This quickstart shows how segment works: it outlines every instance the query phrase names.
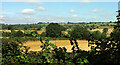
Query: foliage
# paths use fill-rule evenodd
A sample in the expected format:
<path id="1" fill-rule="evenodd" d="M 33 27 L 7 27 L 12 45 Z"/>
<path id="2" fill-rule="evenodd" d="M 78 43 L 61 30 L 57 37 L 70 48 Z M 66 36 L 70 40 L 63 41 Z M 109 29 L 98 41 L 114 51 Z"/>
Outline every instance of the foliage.
<path id="1" fill-rule="evenodd" d="M 11 30 L 11 34 L 10 37 L 23 37 L 24 35 L 24 33 L 23 32 L 19 30 L 20 31 Z"/>
<path id="2" fill-rule="evenodd" d="M 18 42 L 14 42 L 14 40 L 8 39 L 2 39 L 2 43 L 3 41 L 2 46 L 2 48 L 3 52 L 2 50 L 3 56 L 4 57 L 9 56 L 13 56 L 21 54 L 20 53 L 20 48 Z"/>
<path id="3" fill-rule="evenodd" d="M 46 36 L 46 32 L 42 32 L 41 36 L 44 37 Z"/>
<path id="4" fill-rule="evenodd" d="M 4 37 L 8 37 L 12 34 L 9 32 L 3 32 L 2 35 Z"/>
<path id="5" fill-rule="evenodd" d="M 57 48 L 56 45 L 49 43 L 49 42 L 47 39 L 44 43 L 42 40 L 42 37 L 40 40 L 42 44 L 40 47 L 43 49 L 39 52 L 28 52 L 29 48 L 25 46 L 24 47 L 26 49 L 19 49 L 23 47 L 22 45 L 20 47 L 18 43 L 21 43 L 19 39 L 12 39 L 14 40 L 10 39 L 4 39 L 3 42 L 4 42 L 3 45 L 3 49 L 2 47 L 3 51 L 3 55 L 2 64 L 9 64 L 13 63 L 14 64 L 18 63 L 18 64 L 33 63 L 46 64 L 50 63 L 49 64 L 59 63 L 57 64 L 73 64 L 71 65 L 79 63 L 80 64 L 87 64 L 90 62 L 85 58 L 87 58 L 86 53 L 87 52 L 81 52 L 85 54 L 77 53 L 78 54 L 74 53 L 73 54 L 65 52 L 68 50 L 64 47 L 62 49 L 61 47 Z"/>
<path id="6" fill-rule="evenodd" d="M 13 35 L 16 37 L 23 37 L 24 35 L 24 33 L 23 32 L 19 30 L 20 31 L 18 31 Z"/>
<path id="7" fill-rule="evenodd" d="M 103 33 L 107 33 L 108 32 L 108 28 L 104 28 L 103 31 Z"/>
<path id="8" fill-rule="evenodd" d="M 93 31 L 91 35 L 90 34 L 90 39 L 93 40 L 97 40 L 101 39 L 101 37 L 102 33 L 99 31 Z"/>
<path id="9" fill-rule="evenodd" d="M 74 28 L 71 32 L 71 34 L 70 32 L 71 37 L 75 38 L 84 39 L 88 39 L 90 34 L 90 32 L 85 28 L 77 26 L 78 27 L 74 27 Z"/>
<path id="10" fill-rule="evenodd" d="M 117 40 L 119 40 L 120 42 L 120 29 L 118 28 L 114 29 L 114 30 L 111 34 L 111 38 L 116 41 Z"/>
<path id="11" fill-rule="evenodd" d="M 119 54 L 120 48 L 120 42 L 118 41 L 115 42 L 109 39 L 103 40 L 89 41 L 91 44 L 89 45 L 90 47 L 92 43 L 93 44 L 97 45 L 93 47 L 91 51 L 85 51 L 81 50 L 78 46 L 77 40 L 73 38 L 70 39 L 70 42 L 73 47 L 72 48 L 72 53 L 68 53 L 66 48 L 64 46 L 63 48 L 59 47 L 59 48 L 55 45 L 49 42 L 49 40 L 47 40 L 44 42 L 40 36 L 40 40 L 42 44 L 41 46 L 40 46 L 42 50 L 39 52 L 28 52 L 29 48 L 25 46 L 23 47 L 25 48 L 22 52 L 22 49 L 20 49 L 22 46 L 23 45 L 19 46 L 18 43 L 23 43 L 19 41 L 22 41 L 18 39 L 3 39 L 3 57 L 2 61 L 3 64 L 8 63 L 6 64 L 15 63 L 21 63 L 19 64 L 31 63 L 48 64 L 55 64 L 53 63 L 62 64 L 70 64 L 74 65 L 78 64 L 83 65 L 89 64 L 93 65 L 100 64 L 109 64 L 107 63 L 116 64 L 120 64 L 120 58 Z"/>
<path id="12" fill-rule="evenodd" d="M 63 27 L 57 23 L 50 23 L 46 28 L 46 36 L 49 37 L 60 37 L 61 36 L 61 32 L 63 29 Z"/>
<path id="13" fill-rule="evenodd" d="M 37 24 L 13 24 L 15 25 L 2 24 L 2 29 L 15 30 L 38 30 L 36 29 L 40 30 L 43 26 L 47 26 L 43 24 L 45 23 L 41 24 L 43 25 Z"/>
<path id="14" fill-rule="evenodd" d="M 35 37 L 39 36 L 38 35 L 37 31 L 25 30 L 24 34 L 27 36 Z"/>
<path id="15" fill-rule="evenodd" d="M 12 26 L 11 24 L 10 27 L 9 25 L 7 29 L 9 30 L 13 30 L 14 28 L 13 24 Z"/>
<path id="16" fill-rule="evenodd" d="M 3 65 L 7 64 L 8 65 L 12 63 L 13 64 L 24 64 L 28 63 L 33 64 L 41 64 L 43 65 L 48 64 L 52 65 L 56 64 L 61 65 L 65 64 L 66 65 L 79 65 L 77 64 L 84 65 L 96 65 L 101 64 L 99 65 L 110 64 L 118 64 L 118 65 L 120 64 L 119 60 L 120 62 L 120 38 L 119 33 L 120 35 L 120 31 L 119 29 L 115 29 L 111 34 L 111 37 L 107 38 L 105 37 L 106 35 L 106 30 L 102 33 L 99 31 L 95 31 L 92 33 L 89 32 L 86 28 L 82 27 L 76 27 L 72 30 L 71 35 L 70 41 L 72 48 L 72 52 L 67 52 L 67 49 L 64 47 L 58 47 L 55 45 L 49 42 L 50 39 L 67 39 L 69 38 L 65 38 L 59 37 L 61 33 L 60 33 L 54 36 L 59 38 L 43 37 L 37 37 L 38 35 L 39 34 L 35 31 L 28 31 L 28 30 L 23 33 L 21 32 L 23 31 L 17 31 L 11 30 L 11 33 L 6 32 L 6 34 L 4 31 L 3 36 L 9 37 L 7 38 L 2 38 L 2 55 L 3 55 L 2 59 L 2 63 Z M 23 42 L 27 41 L 29 40 L 40 40 L 42 44 L 40 47 L 42 49 L 41 51 L 37 51 L 33 52 L 34 51 L 29 51 L 29 47 L 23 46 Z M 77 41 L 76 38 L 85 39 L 89 38 L 90 35 L 89 44 L 90 48 L 91 46 L 91 51 L 85 51 L 80 49 Z M 61 28 L 60 25 L 56 24 L 50 24 L 56 26 L 46 27 L 51 30 L 48 31 L 55 30 L 62 30 L 60 31 L 64 30 L 59 28 Z M 110 25 L 105 23 L 104 25 Z M 55 31 L 51 31 L 55 33 L 57 32 Z M 73 35 L 72 34 L 72 33 L 76 35 L 75 36 Z M 91 23 L 94 24 L 98 24 L 96 23 Z M 25 37 L 22 36 L 25 35 Z M 84 24 L 86 23 L 81 23 Z M 53 29 L 50 28 L 52 27 Z M 47 41 L 42 41 L 45 40 Z M 85 36 L 87 37 L 84 37 Z"/>
<path id="17" fill-rule="evenodd" d="M 120 52 L 120 42 L 119 41 L 115 42 L 109 39 L 105 39 L 107 40 L 101 40 L 91 41 L 92 44 L 89 45 L 93 45 L 94 43 L 94 46 L 92 46 L 92 51 L 91 49 L 88 59 L 89 61 L 92 65 L 101 64 L 99 65 L 104 64 L 120 64 L 119 60 L 120 62 L 119 50 Z"/>
<path id="18" fill-rule="evenodd" d="M 101 39 L 106 39 L 107 37 L 107 33 L 102 33 L 101 35 Z"/>

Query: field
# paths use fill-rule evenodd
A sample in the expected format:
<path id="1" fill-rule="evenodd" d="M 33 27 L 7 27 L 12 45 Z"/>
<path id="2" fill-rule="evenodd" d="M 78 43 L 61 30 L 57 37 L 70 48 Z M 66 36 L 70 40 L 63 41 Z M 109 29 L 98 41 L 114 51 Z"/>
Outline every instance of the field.
<path id="1" fill-rule="evenodd" d="M 72 52 L 71 47 L 72 49 L 72 47 L 69 40 L 53 40 L 49 41 L 53 44 L 54 44 L 58 47 L 66 47 L 67 48 L 67 52 Z M 24 46 L 30 47 L 30 50 L 28 51 L 40 51 L 42 49 L 40 48 L 41 42 L 39 41 L 29 41 L 25 43 L 24 42 Z M 77 40 L 78 44 L 80 49 L 88 51 L 89 49 L 90 51 L 90 47 L 88 47 L 88 41 L 84 40 Z"/>
<path id="2" fill-rule="evenodd" d="M 107 34 L 109 34 L 115 29 L 113 28 L 108 28 L 108 30 Z M 97 30 L 101 32 L 103 32 L 103 29 L 94 29 L 90 31 L 97 31 Z"/>
<path id="3" fill-rule="evenodd" d="M 36 31 L 39 33 L 37 34 L 42 34 L 40 33 L 45 32 L 45 27 L 41 28 L 43 29 Z M 101 29 L 97 28 L 99 29 L 93 29 L 89 31 L 97 31 L 97 30 L 101 32 L 103 32 L 103 28 Z M 115 28 L 108 28 L 108 34 L 110 34 L 113 30 Z M 0 30 L 0 31 L 7 32 L 11 32 L 11 30 Z M 67 33 L 65 34 L 68 34 L 68 31 L 67 30 L 63 32 Z M 24 32 L 24 30 L 20 30 L 23 32 Z M 34 31 L 36 30 L 32 30 L 30 31 Z M 19 30 L 14 30 L 17 31 Z"/>

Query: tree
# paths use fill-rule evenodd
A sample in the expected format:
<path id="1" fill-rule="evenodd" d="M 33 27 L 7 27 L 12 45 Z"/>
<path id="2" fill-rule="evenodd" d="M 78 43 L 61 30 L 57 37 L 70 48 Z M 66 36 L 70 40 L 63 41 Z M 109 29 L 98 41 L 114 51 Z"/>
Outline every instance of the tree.
<path id="1" fill-rule="evenodd" d="M 37 37 L 38 33 L 37 31 L 34 31 L 30 34 L 34 37 Z"/>
<path id="2" fill-rule="evenodd" d="M 46 32 L 42 32 L 41 35 L 43 37 L 47 36 L 46 35 Z"/>
<path id="3" fill-rule="evenodd" d="M 19 30 L 19 31 L 16 32 L 16 36 L 19 37 L 23 37 L 24 35 L 24 33 L 23 32 Z"/>
<path id="4" fill-rule="evenodd" d="M 40 25 L 37 29 L 37 30 L 41 30 L 42 27 Z"/>
<path id="5" fill-rule="evenodd" d="M 25 36 L 32 36 L 31 33 L 32 35 L 32 31 L 28 30 L 25 30 L 24 32 Z"/>
<path id="6" fill-rule="evenodd" d="M 7 37 L 11 35 L 11 33 L 9 32 L 3 32 L 2 35 L 3 37 Z"/>
<path id="7" fill-rule="evenodd" d="M 11 36 L 16 37 L 23 37 L 24 35 L 25 34 L 21 31 L 20 30 L 16 32 L 17 31 L 11 30 Z"/>
<path id="8" fill-rule="evenodd" d="M 112 39 L 117 40 L 119 40 L 120 42 L 120 29 L 114 29 L 114 30 L 111 34 Z"/>
<path id="9" fill-rule="evenodd" d="M 92 34 L 92 36 L 93 40 L 97 40 L 101 39 L 101 35 L 102 35 L 100 31 L 94 31 Z"/>
<path id="10" fill-rule="evenodd" d="M 29 28 L 25 27 L 24 26 L 24 30 L 27 30 Z"/>
<path id="11" fill-rule="evenodd" d="M 36 24 L 42 24 L 44 22 L 39 22 Z"/>
<path id="12" fill-rule="evenodd" d="M 50 23 L 46 28 L 46 36 L 49 37 L 60 37 L 61 35 L 61 31 L 63 30 L 62 26 L 57 23 Z"/>
<path id="13" fill-rule="evenodd" d="M 77 27 L 73 27 L 75 28 L 70 32 L 71 37 L 75 38 L 84 39 L 89 39 L 90 32 L 85 28 L 78 26 Z"/>
<path id="14" fill-rule="evenodd" d="M 8 28 L 8 30 L 10 30 L 14 29 L 13 25 L 9 25 Z"/>
<path id="15" fill-rule="evenodd" d="M 107 38 L 107 34 L 106 33 L 102 33 L 101 35 L 101 39 L 106 39 Z"/>
<path id="16" fill-rule="evenodd" d="M 108 28 L 104 28 L 103 31 L 103 33 L 107 33 L 108 32 Z"/>
<path id="17" fill-rule="evenodd" d="M 102 34 L 101 35 L 101 39 L 106 39 L 107 37 L 108 28 L 104 28 Z"/>

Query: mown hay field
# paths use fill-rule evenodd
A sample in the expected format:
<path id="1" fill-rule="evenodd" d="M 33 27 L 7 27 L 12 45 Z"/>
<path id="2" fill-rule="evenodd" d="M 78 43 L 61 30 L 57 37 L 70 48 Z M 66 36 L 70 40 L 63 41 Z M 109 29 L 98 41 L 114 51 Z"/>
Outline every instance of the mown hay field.
<path id="1" fill-rule="evenodd" d="M 54 44 L 58 47 L 66 47 L 67 48 L 67 52 L 72 52 L 71 48 L 72 50 L 72 47 L 69 40 L 52 40 L 50 41 L 53 45 Z M 41 42 L 39 41 L 29 41 L 25 43 L 24 42 L 24 46 L 30 47 L 29 51 L 40 51 L 42 49 L 40 48 Z M 90 47 L 88 47 L 88 41 L 84 40 L 77 40 L 78 44 L 80 49 L 88 51 L 89 49 L 90 51 Z"/>

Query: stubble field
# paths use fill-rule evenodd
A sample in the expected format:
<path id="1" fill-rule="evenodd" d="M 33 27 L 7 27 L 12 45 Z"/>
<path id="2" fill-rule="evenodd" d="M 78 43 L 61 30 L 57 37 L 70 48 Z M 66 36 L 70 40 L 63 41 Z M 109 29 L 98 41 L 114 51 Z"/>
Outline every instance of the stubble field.
<path id="1" fill-rule="evenodd" d="M 53 45 L 54 44 L 58 47 L 63 47 L 67 48 L 67 52 L 71 52 L 72 50 L 71 51 L 72 47 L 69 40 L 52 40 L 50 41 Z M 41 42 L 39 41 L 29 41 L 25 43 L 24 42 L 24 46 L 30 47 L 29 51 L 40 51 L 42 49 L 40 48 Z M 78 44 L 80 49 L 88 51 L 89 49 L 90 51 L 90 47 L 88 47 L 88 41 L 84 40 L 77 40 Z"/>

